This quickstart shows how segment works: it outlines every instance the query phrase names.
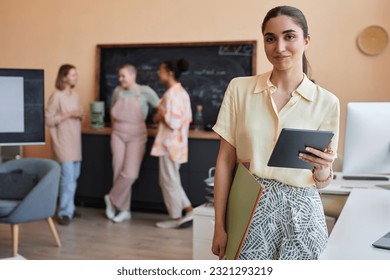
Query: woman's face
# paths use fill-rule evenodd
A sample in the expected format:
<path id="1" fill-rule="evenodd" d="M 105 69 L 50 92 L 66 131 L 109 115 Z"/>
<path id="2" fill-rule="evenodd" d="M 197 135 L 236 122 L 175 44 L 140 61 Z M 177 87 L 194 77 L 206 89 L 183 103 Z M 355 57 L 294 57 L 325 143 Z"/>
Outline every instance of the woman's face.
<path id="1" fill-rule="evenodd" d="M 302 70 L 302 57 L 304 52 L 307 48 L 311 37 L 304 38 L 303 29 L 298 25 L 288 16 L 281 15 L 270 19 L 266 25 L 264 31 L 264 48 L 267 57 L 275 69 L 282 71 L 292 69 Z"/>
<path id="2" fill-rule="evenodd" d="M 169 79 L 171 74 L 169 70 L 167 69 L 165 64 L 161 64 L 157 73 L 159 78 L 160 83 L 167 83 Z"/>
<path id="3" fill-rule="evenodd" d="M 127 68 L 123 68 L 119 70 L 119 82 L 121 83 L 121 87 L 125 89 L 127 89 L 134 85 L 136 80 L 136 75 L 133 71 L 129 71 Z"/>
<path id="4" fill-rule="evenodd" d="M 73 69 L 70 69 L 68 75 L 64 78 L 64 82 L 72 88 L 74 88 L 76 85 L 78 80 L 78 76 L 77 72 L 75 68 L 71 68 Z"/>

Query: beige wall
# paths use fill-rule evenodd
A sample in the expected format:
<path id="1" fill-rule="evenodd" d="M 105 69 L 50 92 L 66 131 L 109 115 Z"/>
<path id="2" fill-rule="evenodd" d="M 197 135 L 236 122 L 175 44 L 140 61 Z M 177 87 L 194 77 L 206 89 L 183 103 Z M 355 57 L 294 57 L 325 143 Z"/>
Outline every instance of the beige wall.
<path id="1" fill-rule="evenodd" d="M 69 0 L 65 1 L 53 0 L 0 0 L 0 67 L 25 68 L 45 68 L 45 86 L 46 102 L 53 88 L 56 71 L 61 63 L 71 63 L 77 66 L 79 74 L 79 82 L 77 89 L 81 96 L 83 105 L 87 111 L 89 102 L 95 99 L 95 52 L 97 44 L 116 43 L 151 43 L 244 40 L 259 40 L 258 73 L 271 69 L 263 53 L 260 25 L 265 13 L 272 7 L 283 4 L 287 4 L 299 7 L 306 15 L 312 40 L 307 55 L 313 69 L 313 77 L 316 82 L 334 93 L 340 98 L 342 111 L 340 148 L 342 153 L 346 103 L 350 101 L 390 101 L 390 46 L 379 56 L 371 57 L 361 54 L 356 46 L 356 35 L 367 26 L 375 24 L 381 25 L 390 33 L 390 22 L 388 15 L 390 8 L 390 0 L 310 0 L 281 1 L 277 0 L 165 0 Z M 50 138 L 46 135 L 48 145 L 25 148 L 25 156 L 51 157 Z"/>

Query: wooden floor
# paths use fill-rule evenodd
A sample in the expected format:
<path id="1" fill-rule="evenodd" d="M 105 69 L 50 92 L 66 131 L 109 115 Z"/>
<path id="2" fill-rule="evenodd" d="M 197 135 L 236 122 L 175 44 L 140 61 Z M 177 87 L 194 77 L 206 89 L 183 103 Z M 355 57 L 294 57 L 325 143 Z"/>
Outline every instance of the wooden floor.
<path id="1" fill-rule="evenodd" d="M 82 214 L 81 218 L 73 219 L 71 224 L 67 226 L 62 226 L 55 224 L 62 242 L 62 248 L 56 247 L 54 239 L 46 221 L 39 221 L 20 225 L 19 254 L 27 259 L 44 260 L 54 259 L 81 260 L 87 259 L 92 260 L 106 259 L 111 260 L 120 260 L 139 259 L 137 260 L 192 259 L 192 227 L 184 229 L 160 229 L 155 227 L 155 222 L 169 218 L 164 214 L 133 212 L 131 220 L 117 225 L 104 217 L 104 209 L 78 207 L 78 211 Z M 0 258 L 6 258 L 12 256 L 12 249 L 11 230 L 9 225 L 0 224 Z"/>

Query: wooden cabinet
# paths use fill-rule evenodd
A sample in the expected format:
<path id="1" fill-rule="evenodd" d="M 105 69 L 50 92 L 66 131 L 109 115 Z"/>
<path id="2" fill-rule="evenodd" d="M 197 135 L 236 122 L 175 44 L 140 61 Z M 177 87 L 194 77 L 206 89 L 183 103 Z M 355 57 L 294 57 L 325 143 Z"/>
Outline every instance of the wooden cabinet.
<path id="1" fill-rule="evenodd" d="M 83 158 L 81 166 L 81 171 L 76 194 L 76 203 L 80 205 L 104 207 L 103 197 L 110 191 L 112 184 L 112 157 L 110 145 L 110 133 L 82 133 L 82 149 Z M 204 179 L 208 178 L 208 169 L 216 165 L 216 160 L 219 147 L 219 139 L 211 132 L 212 137 L 206 138 L 204 133 L 198 135 L 202 137 L 197 138 L 194 132 L 189 140 L 189 159 L 188 163 L 182 165 L 180 171 L 182 184 L 193 206 L 197 206 L 204 203 L 206 193 Z M 132 190 L 132 210 L 136 210 L 166 212 L 158 179 L 158 158 L 150 156 L 150 151 L 154 140 L 154 136 L 148 136 L 146 151 L 142 164 L 138 180 L 134 184 Z"/>

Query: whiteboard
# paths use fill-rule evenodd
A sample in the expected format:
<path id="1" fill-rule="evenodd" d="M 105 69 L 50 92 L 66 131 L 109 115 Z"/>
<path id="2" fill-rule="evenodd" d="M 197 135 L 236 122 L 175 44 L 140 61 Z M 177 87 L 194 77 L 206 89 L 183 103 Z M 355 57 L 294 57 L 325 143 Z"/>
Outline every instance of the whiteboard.
<path id="1" fill-rule="evenodd" d="M 24 84 L 23 77 L 0 77 L 0 133 L 24 132 Z"/>

